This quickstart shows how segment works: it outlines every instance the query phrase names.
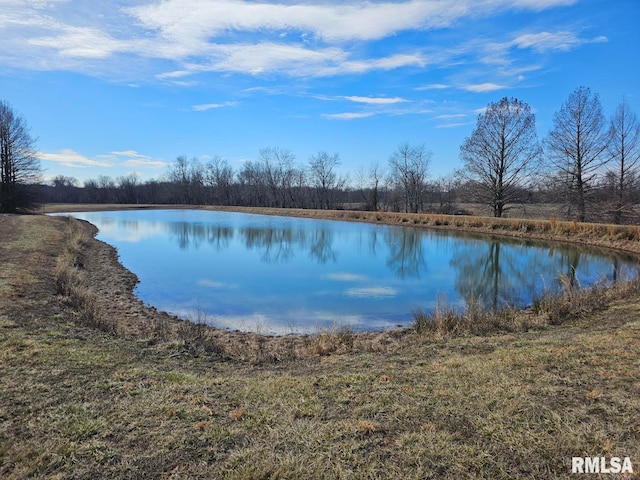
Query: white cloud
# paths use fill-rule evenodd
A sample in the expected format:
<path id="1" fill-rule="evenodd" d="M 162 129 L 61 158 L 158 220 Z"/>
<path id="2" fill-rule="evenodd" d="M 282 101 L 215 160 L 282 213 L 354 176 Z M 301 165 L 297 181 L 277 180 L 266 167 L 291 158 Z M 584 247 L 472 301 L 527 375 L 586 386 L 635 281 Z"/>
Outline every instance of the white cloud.
<path id="1" fill-rule="evenodd" d="M 147 29 L 160 32 L 162 38 L 183 44 L 195 46 L 204 43 L 207 39 L 222 36 L 230 32 L 267 32 L 279 37 L 309 33 L 314 37 L 330 43 L 358 40 L 362 41 L 381 39 L 405 30 L 425 30 L 447 27 L 460 18 L 473 15 L 486 15 L 515 8 L 519 9 L 540 10 L 572 3 L 576 0 L 495 0 L 491 2 L 478 2 L 474 0 L 460 0 L 454 3 L 447 0 L 414 0 L 395 2 L 357 2 L 286 4 L 263 1 L 252 2 L 237 0 L 211 0 L 205 3 L 197 0 L 167 0 L 124 9 Z"/>
<path id="2" fill-rule="evenodd" d="M 141 5 L 139 1 L 123 0 L 124 7 L 114 8 L 112 3 L 104 0 L 87 3 L 76 0 L 1 0 L 0 23 L 4 40 L 0 47 L 0 60 L 20 68 L 73 70 L 95 75 L 143 76 L 150 74 L 161 80 L 188 87 L 197 83 L 183 78 L 203 72 L 218 72 L 256 75 L 275 74 L 291 77 L 355 75 L 410 67 L 447 66 L 461 60 L 456 52 L 433 51 L 433 56 L 427 56 L 422 50 L 410 51 L 401 46 L 381 57 L 360 46 L 408 31 L 427 31 L 450 27 L 467 18 L 486 17 L 515 9 L 536 11 L 573 4 L 576 0 L 493 0 L 489 2 L 474 0 L 436 0 L 312 2 L 303 3 L 237 0 L 148 0 Z M 530 48 L 536 51 L 568 49 L 587 41 L 567 32 L 556 34 L 523 34 L 511 43 L 498 44 L 495 54 L 486 51 L 485 60 L 502 61 L 501 51 L 513 47 Z M 447 88 L 444 84 L 437 83 L 420 88 L 425 90 Z M 596 37 L 588 42 L 606 41 L 605 37 Z M 155 64 L 166 73 L 154 71 Z"/>
<path id="3" fill-rule="evenodd" d="M 609 41 L 606 37 L 602 36 L 591 39 L 587 39 L 581 38 L 573 32 L 563 31 L 554 33 L 544 32 L 524 34 L 519 36 L 513 40 L 512 44 L 520 49 L 529 48 L 539 53 L 550 51 L 568 51 L 587 43 L 600 43 Z"/>
<path id="4" fill-rule="evenodd" d="M 107 154 L 96 155 L 94 158 L 87 157 L 71 149 L 64 149 L 58 153 L 50 153 L 40 152 L 38 157 L 42 160 L 58 163 L 64 166 L 72 168 L 80 168 L 97 167 L 110 168 L 120 166 L 125 166 L 139 168 L 166 168 L 169 164 L 163 161 L 155 160 L 148 156 L 139 153 L 133 150 L 119 151 L 114 151 Z"/>
<path id="5" fill-rule="evenodd" d="M 346 113 L 330 114 L 325 114 L 322 116 L 328 119 L 341 120 L 350 120 L 370 117 L 376 114 L 373 112 L 344 112 Z"/>
<path id="6" fill-rule="evenodd" d="M 64 166 L 74 168 L 101 167 L 112 167 L 113 163 L 91 159 L 76 152 L 70 149 L 64 149 L 58 153 L 50 153 L 40 152 L 37 156 L 42 160 L 58 163 Z"/>
<path id="7" fill-rule="evenodd" d="M 481 83 L 483 84 L 468 85 L 463 87 L 463 89 L 471 92 L 480 93 L 492 92 L 498 90 L 506 88 L 503 86 L 492 83 Z"/>
<path id="8" fill-rule="evenodd" d="M 139 159 L 132 159 L 124 162 L 123 165 L 130 167 L 139 168 L 156 168 L 156 169 L 168 167 L 169 163 L 162 161 L 149 160 Z"/>
<path id="9" fill-rule="evenodd" d="M 450 88 L 450 86 L 445 84 L 429 84 L 417 88 L 415 89 L 416 91 L 437 90 L 441 90 Z"/>
<path id="10" fill-rule="evenodd" d="M 439 115 L 434 118 L 438 119 L 445 119 L 462 118 L 467 116 L 467 114 L 461 113 L 459 114 L 445 114 Z"/>
<path id="11" fill-rule="evenodd" d="M 209 48 L 208 60 L 200 63 L 188 65 L 193 73 L 211 71 L 244 73 L 253 75 L 273 73 L 279 73 L 289 76 L 310 76 L 333 68 L 346 58 L 345 52 L 338 48 L 309 49 L 301 45 L 267 42 L 253 44 L 214 45 Z"/>
<path id="12" fill-rule="evenodd" d="M 140 158 L 147 159 L 151 158 L 145 155 L 141 154 L 140 154 L 134 150 L 127 150 L 123 151 L 116 151 L 110 152 L 110 155 L 119 157 L 124 156 L 122 157 Z"/>
<path id="13" fill-rule="evenodd" d="M 427 63 L 427 58 L 420 54 L 397 54 L 390 56 L 376 59 L 360 60 L 354 60 L 346 59 L 333 65 L 317 69 L 314 76 L 323 77 L 351 74 L 363 74 L 373 71 L 380 71 L 392 70 L 405 67 L 424 67 Z"/>
<path id="14" fill-rule="evenodd" d="M 64 57 L 77 57 L 99 59 L 105 58 L 110 56 L 117 52 L 126 50 L 128 46 L 126 42 L 116 40 L 104 33 L 94 28 L 65 26 L 62 31 L 50 36 L 34 38 L 28 41 L 29 44 L 40 47 L 47 47 L 54 50 L 57 50 L 58 54 Z"/>
<path id="15" fill-rule="evenodd" d="M 206 104 L 194 105 L 192 108 L 193 111 L 206 111 L 212 109 L 217 109 L 227 107 L 236 106 L 238 102 L 231 101 L 227 101 L 229 102 L 217 103 Z"/>
<path id="16" fill-rule="evenodd" d="M 375 97 L 353 96 L 345 96 L 344 99 L 354 102 L 358 103 L 362 103 L 374 105 L 387 105 L 401 103 L 408 101 L 400 97 L 395 97 L 391 98 L 385 97 Z"/>
<path id="17" fill-rule="evenodd" d="M 470 123 L 468 122 L 463 122 L 461 123 L 457 123 L 441 124 L 436 126 L 436 128 L 455 128 L 470 125 Z"/>

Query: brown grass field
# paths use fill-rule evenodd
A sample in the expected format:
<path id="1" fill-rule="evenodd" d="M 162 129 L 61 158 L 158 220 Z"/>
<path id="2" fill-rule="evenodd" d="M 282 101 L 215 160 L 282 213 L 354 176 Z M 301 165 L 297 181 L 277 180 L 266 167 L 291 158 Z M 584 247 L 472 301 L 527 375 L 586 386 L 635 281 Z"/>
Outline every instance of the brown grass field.
<path id="1" fill-rule="evenodd" d="M 93 238 L 94 229 L 84 223 L 59 217 L 0 215 L 0 475 L 2 479 L 43 478 L 233 478 L 242 479 L 311 478 L 450 479 L 571 478 L 572 456 L 631 457 L 634 474 L 586 476 L 590 478 L 640 478 L 640 281 L 582 293 L 573 291 L 541 302 L 535 308 L 493 316 L 471 311 L 455 316 L 441 314 L 404 331 L 357 335 L 345 329 L 311 336 L 279 338 L 224 332 L 176 319 L 139 303 L 131 293 L 137 278 L 118 264 L 116 251 Z M 640 253 L 639 228 L 553 221 L 345 212 L 239 210 L 440 228 L 584 243 Z"/>

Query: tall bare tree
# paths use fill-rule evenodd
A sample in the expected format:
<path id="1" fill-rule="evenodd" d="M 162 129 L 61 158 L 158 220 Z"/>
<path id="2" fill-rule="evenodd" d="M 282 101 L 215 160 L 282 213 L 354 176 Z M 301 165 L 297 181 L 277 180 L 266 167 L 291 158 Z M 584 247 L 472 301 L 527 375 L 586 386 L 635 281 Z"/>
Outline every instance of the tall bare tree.
<path id="1" fill-rule="evenodd" d="M 23 117 L 16 113 L 8 103 L 0 100 L 0 213 L 12 213 L 24 209 L 28 209 L 34 206 L 35 199 L 34 186 L 40 179 L 41 169 L 35 142 Z"/>
<path id="2" fill-rule="evenodd" d="M 630 108 L 624 96 L 611 119 L 610 123 L 608 148 L 614 168 L 611 172 L 614 176 L 615 184 L 615 194 L 614 219 L 615 223 L 621 223 L 633 213 L 633 207 L 635 200 L 632 195 L 634 183 L 638 182 L 638 177 L 640 169 L 640 123 L 636 114 Z"/>
<path id="3" fill-rule="evenodd" d="M 232 186 L 234 177 L 234 173 L 232 168 L 223 157 L 215 155 L 204 167 L 204 172 L 203 179 L 205 184 L 211 191 L 209 199 L 210 203 L 228 205 L 232 204 Z"/>
<path id="4" fill-rule="evenodd" d="M 408 143 L 402 143 L 392 154 L 389 159 L 390 173 L 390 179 L 392 184 L 401 191 L 404 203 L 405 212 L 417 213 L 422 209 L 426 187 L 426 181 L 432 153 L 426 150 L 424 145 L 413 146 Z"/>
<path id="5" fill-rule="evenodd" d="M 576 217 L 578 221 L 585 221 L 587 216 L 587 198 L 599 170 L 607 160 L 604 154 L 607 147 L 607 134 L 605 130 L 605 120 L 598 94 L 592 94 L 588 87 L 579 87 L 570 96 L 553 118 L 553 126 L 546 139 L 547 155 L 552 168 L 556 170 L 559 179 L 563 182 L 569 205 L 569 216 L 575 206 Z"/>
<path id="6" fill-rule="evenodd" d="M 334 207 L 334 194 L 337 189 L 343 188 L 346 182 L 344 179 L 339 178 L 336 169 L 340 164 L 339 154 L 330 154 L 324 151 L 320 151 L 315 155 L 311 156 L 309 160 L 310 179 L 316 190 L 319 207 L 328 209 Z"/>
<path id="7" fill-rule="evenodd" d="M 477 195 L 492 208 L 494 217 L 502 217 L 506 206 L 519 200 L 519 196 L 524 188 L 531 182 L 531 178 L 539 161 L 541 149 L 537 137 L 535 123 L 535 116 L 529 105 L 515 98 L 504 97 L 498 102 L 490 103 L 485 112 L 478 115 L 477 124 L 470 137 L 466 138 L 461 147 L 460 155 L 465 165 L 463 175 L 474 184 Z"/>
<path id="8" fill-rule="evenodd" d="M 265 175 L 265 179 L 270 191 L 272 204 L 277 207 L 286 207 L 290 205 L 292 198 L 292 185 L 294 180 L 295 172 L 294 165 L 295 155 L 289 150 L 276 147 L 267 147 L 259 150 L 259 156 Z"/>

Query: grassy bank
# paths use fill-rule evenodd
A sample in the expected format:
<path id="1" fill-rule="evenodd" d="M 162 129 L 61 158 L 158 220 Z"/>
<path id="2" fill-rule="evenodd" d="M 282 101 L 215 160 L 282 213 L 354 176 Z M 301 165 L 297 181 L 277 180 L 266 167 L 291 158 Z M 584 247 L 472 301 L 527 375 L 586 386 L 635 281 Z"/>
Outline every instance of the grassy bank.
<path id="1" fill-rule="evenodd" d="M 632 287 L 622 296 L 603 297 L 599 307 L 577 310 L 557 324 L 477 335 L 438 335 L 400 345 L 384 353 L 362 349 L 340 350 L 344 354 L 298 356 L 294 359 L 254 363 L 233 355 L 207 355 L 196 349 L 187 355 L 178 347 L 186 341 L 159 335 L 153 325 L 131 335 L 108 333 L 94 327 L 58 279 L 66 264 L 73 266 L 71 284 L 91 288 L 86 278 L 100 275 L 96 265 L 81 260 L 86 247 L 81 237 L 76 249 L 68 221 L 59 218 L 3 216 L 0 225 L 0 365 L 0 478 L 493 478 L 568 478 L 572 456 L 630 456 L 636 473 L 640 467 L 640 318 L 640 295 Z"/>

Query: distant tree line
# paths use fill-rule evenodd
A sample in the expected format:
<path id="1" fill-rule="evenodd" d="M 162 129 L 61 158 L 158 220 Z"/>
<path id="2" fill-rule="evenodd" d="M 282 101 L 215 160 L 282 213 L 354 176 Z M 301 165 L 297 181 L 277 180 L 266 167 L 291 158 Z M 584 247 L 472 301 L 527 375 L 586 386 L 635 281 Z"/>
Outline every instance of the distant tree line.
<path id="1" fill-rule="evenodd" d="M 40 186 L 40 200 L 44 202 L 198 204 L 335 209 L 341 208 L 413 212 L 467 213 L 459 206 L 469 203 L 484 204 L 495 217 L 502 217 L 515 205 L 550 203 L 563 206 L 565 218 L 586 221 L 638 222 L 640 197 L 640 123 L 624 97 L 609 120 L 605 119 L 598 95 L 585 86 L 573 91 L 554 116 L 552 126 L 545 139 L 537 139 L 535 116 L 530 106 L 517 98 L 506 98 L 490 103 L 477 119 L 476 126 L 460 147 L 462 168 L 445 177 L 435 178 L 428 173 L 433 154 L 423 145 L 401 144 L 383 161 L 376 159 L 352 176 L 340 174 L 340 154 L 320 151 L 300 164 L 292 151 L 278 147 L 260 149 L 256 158 L 235 169 L 223 157 L 217 156 L 207 161 L 180 156 L 160 178 L 142 182 L 136 174 L 113 178 L 103 175 L 80 184 L 73 177 L 57 176 L 49 184 Z M 33 166 L 33 140 L 23 135 L 27 149 L 12 161 L 28 180 L 40 171 Z M 11 154 L 2 153 L 2 208 L 9 211 L 12 206 L 6 198 L 10 190 L 4 178 L 12 163 Z M 2 139 L 2 125 L 9 122 L 0 115 L 0 148 Z"/>

